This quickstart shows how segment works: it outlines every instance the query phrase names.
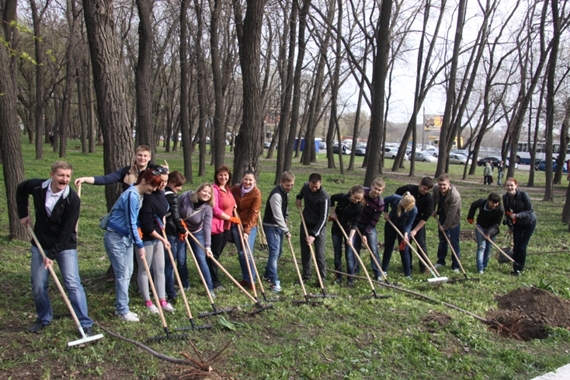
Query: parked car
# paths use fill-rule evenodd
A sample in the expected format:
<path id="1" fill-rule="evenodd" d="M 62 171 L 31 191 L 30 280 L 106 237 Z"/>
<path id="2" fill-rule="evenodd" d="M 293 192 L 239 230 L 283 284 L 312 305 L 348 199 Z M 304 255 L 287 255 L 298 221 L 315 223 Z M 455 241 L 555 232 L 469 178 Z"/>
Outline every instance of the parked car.
<path id="1" fill-rule="evenodd" d="M 466 156 L 462 154 L 451 153 L 449 156 L 449 163 L 452 164 L 458 164 L 460 165 L 471 164 L 471 159 L 468 160 L 467 156 Z"/>
<path id="2" fill-rule="evenodd" d="M 493 167 L 496 167 L 501 161 L 501 157 L 495 156 L 490 156 L 482 158 L 481 158 L 477 160 L 477 166 L 483 166 L 488 162 L 490 162 Z M 509 161 L 508 158 L 505 162 L 505 167 L 509 167 Z M 515 165 L 515 169 L 518 168 L 518 164 L 516 162 Z"/>
<path id="3" fill-rule="evenodd" d="M 454 149 L 456 150 L 452 150 L 451 153 L 457 154 L 461 154 L 465 156 L 469 156 L 469 151 L 465 149 Z"/>
<path id="4" fill-rule="evenodd" d="M 540 160 L 535 166 L 535 170 L 540 171 L 546 171 L 546 161 L 544 160 Z M 557 168 L 557 164 L 556 160 L 553 159 L 552 162 L 552 169 L 554 172 Z M 567 173 L 567 166 L 565 165 L 563 165 L 563 173 Z"/>
<path id="5" fill-rule="evenodd" d="M 343 143 L 342 148 L 342 154 L 345 155 L 349 155 L 351 154 L 351 150 L 345 145 Z M 339 145 L 333 145 L 332 149 L 334 154 L 338 154 L 340 150 L 339 147 Z"/>
<path id="6" fill-rule="evenodd" d="M 437 162 L 437 158 L 433 156 L 433 154 L 432 153 L 423 151 L 424 152 L 416 152 L 415 155 L 415 161 L 426 162 Z"/>
<path id="7" fill-rule="evenodd" d="M 366 154 L 366 144 L 364 143 L 358 143 L 355 150 L 355 155 L 358 156 L 365 156 Z"/>
<path id="8" fill-rule="evenodd" d="M 432 156 L 437 157 L 438 157 L 439 149 L 433 146 L 428 146 L 428 147 L 422 151 L 425 152 L 430 153 Z"/>
<path id="9" fill-rule="evenodd" d="M 397 155 L 398 151 L 398 148 L 392 147 L 385 147 L 384 152 L 384 158 L 390 158 L 394 159 Z"/>

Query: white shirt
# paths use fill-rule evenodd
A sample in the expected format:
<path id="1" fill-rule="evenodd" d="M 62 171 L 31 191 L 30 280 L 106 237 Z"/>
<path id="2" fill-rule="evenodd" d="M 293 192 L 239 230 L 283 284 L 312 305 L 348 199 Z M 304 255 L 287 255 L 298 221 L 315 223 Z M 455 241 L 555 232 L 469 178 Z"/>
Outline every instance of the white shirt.
<path id="1" fill-rule="evenodd" d="M 52 191 L 51 186 L 51 182 L 50 182 L 47 187 L 45 206 L 46 212 L 49 218 L 51 216 L 53 208 L 60 198 L 65 190 L 65 189 L 59 192 L 55 193 Z"/>

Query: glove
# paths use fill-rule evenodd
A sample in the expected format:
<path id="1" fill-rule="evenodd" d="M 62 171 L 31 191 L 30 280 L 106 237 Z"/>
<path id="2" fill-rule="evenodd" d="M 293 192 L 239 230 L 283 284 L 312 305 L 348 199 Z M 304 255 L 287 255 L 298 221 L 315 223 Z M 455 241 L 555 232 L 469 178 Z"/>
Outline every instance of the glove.
<path id="1" fill-rule="evenodd" d="M 406 247 L 407 242 L 404 240 L 402 240 L 399 245 L 399 251 L 404 251 Z"/>
<path id="2" fill-rule="evenodd" d="M 140 238 L 142 239 L 143 237 L 143 233 L 141 228 L 137 228 L 138 233 Z"/>
<path id="3" fill-rule="evenodd" d="M 184 241 L 186 237 L 186 234 L 184 233 L 180 233 L 178 234 L 179 236 L 180 241 Z"/>
<path id="4" fill-rule="evenodd" d="M 240 224 L 241 222 L 241 220 L 237 217 L 232 217 L 234 216 L 230 217 L 229 221 L 234 224 Z"/>
<path id="5" fill-rule="evenodd" d="M 468 220 L 467 218 L 468 223 L 470 224 L 474 224 L 474 219 L 473 218 L 469 218 Z"/>
<path id="6" fill-rule="evenodd" d="M 181 223 L 186 230 L 188 230 L 187 224 L 186 223 L 184 219 L 179 220 L 181 221 Z"/>

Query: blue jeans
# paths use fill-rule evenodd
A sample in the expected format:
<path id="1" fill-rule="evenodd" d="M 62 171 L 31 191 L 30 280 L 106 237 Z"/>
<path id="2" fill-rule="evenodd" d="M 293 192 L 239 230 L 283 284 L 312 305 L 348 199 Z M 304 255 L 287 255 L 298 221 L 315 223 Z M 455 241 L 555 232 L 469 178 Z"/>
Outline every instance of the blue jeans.
<path id="1" fill-rule="evenodd" d="M 201 272 L 205 282 L 209 290 L 213 292 L 214 288 L 209 267 L 206 259 L 206 255 L 205 251 L 201 247 L 205 247 L 204 239 L 204 235 L 203 231 L 198 231 L 200 232 L 192 233 L 195 238 L 200 242 L 201 246 L 191 238 L 189 238 L 189 242 L 197 262 L 198 262 L 198 266 L 197 270 Z"/>
<path id="2" fill-rule="evenodd" d="M 279 281 L 277 270 L 277 266 L 278 260 L 282 253 L 282 249 L 283 239 L 285 238 L 284 233 L 282 229 L 276 226 L 272 226 L 264 225 L 263 228 L 265 232 L 267 238 L 267 242 L 269 254 L 268 261 L 264 273 L 264 277 L 269 279 L 272 283 L 276 283 L 276 281 Z"/>
<path id="3" fill-rule="evenodd" d="M 181 241 L 178 236 L 172 236 L 166 236 L 171 245 L 171 250 L 183 288 L 188 288 L 189 286 L 187 261 L 186 252 L 186 245 L 185 241 Z M 175 299 L 176 297 L 174 271 L 174 267 L 168 252 L 165 248 L 165 277 L 166 285 L 165 283 L 166 294 L 169 299 Z"/>
<path id="4" fill-rule="evenodd" d="M 449 245 L 442 231 L 438 229 L 439 244 L 438 249 L 437 256 L 438 258 L 437 263 L 445 266 L 445 260 L 449 246 Z M 450 241 L 452 246 L 456 253 L 458 258 L 460 258 L 460 247 L 459 243 L 460 229 L 460 224 L 455 227 L 445 231 L 445 233 Z M 455 257 L 452 252 L 452 262 L 451 269 L 459 269 L 460 267 Z M 442 225 L 446 222 L 440 218 L 440 222 Z"/>
<path id="5" fill-rule="evenodd" d="M 253 227 L 250 231 L 249 237 L 247 243 L 249 245 L 251 252 L 251 257 L 249 254 L 247 255 L 250 269 L 251 269 L 253 280 L 252 282 L 249 275 L 247 263 L 245 259 L 246 255 L 241 243 L 240 232 L 239 234 L 238 225 L 232 224 L 231 230 L 232 236 L 238 252 L 238 258 L 242 273 L 242 279 L 250 283 L 255 283 L 255 279 L 256 275 L 252 260 L 253 256 L 253 249 L 255 241 L 257 231 L 257 227 Z"/>
<path id="6" fill-rule="evenodd" d="M 370 233 L 363 232 L 362 235 L 367 238 L 367 243 L 371 250 L 377 262 L 380 264 L 380 260 L 379 256 L 377 240 L 377 231 L 375 227 Z M 355 255 L 360 253 L 362 245 L 362 241 L 357 231 L 355 235 L 353 245 L 356 251 Z M 376 278 L 380 277 L 381 275 L 380 271 L 374 260 L 371 259 L 374 276 Z M 358 273 L 360 268 L 359 267 L 359 262 L 354 260 L 354 273 Z M 360 231 L 364 231 L 367 226 L 365 225 L 359 225 L 358 227 Z"/>
<path id="7" fill-rule="evenodd" d="M 60 251 L 55 260 L 57 262 L 61 272 L 63 285 L 67 291 L 70 302 L 79 320 L 82 327 L 91 327 L 94 323 L 88 316 L 88 310 L 85 292 L 80 279 L 78 266 L 77 253 L 75 249 Z M 48 291 L 48 286 L 49 270 L 44 268 L 43 257 L 37 247 L 32 246 L 31 253 L 31 278 L 33 297 L 38 317 L 38 321 L 45 325 L 50 324 L 53 317 L 53 312 L 49 298 Z"/>
<path id="8" fill-rule="evenodd" d="M 382 263 L 382 267 L 383 271 L 387 273 L 389 269 L 389 265 L 396 240 L 397 240 L 399 245 L 402 240 L 401 236 L 397 232 L 390 224 L 386 222 L 384 228 L 385 241 L 384 242 L 384 250 Z M 406 244 L 405 249 L 401 251 L 399 251 L 405 276 L 411 276 L 411 264 L 409 251 L 410 249 L 408 244 Z M 403 236 L 404 232 L 400 229 L 404 227 L 397 226 L 402 234 Z"/>
<path id="9" fill-rule="evenodd" d="M 477 228 L 475 231 L 477 243 L 477 250 L 476 257 L 477 271 L 482 271 L 486 269 L 488 264 L 492 249 L 492 245 Z M 495 242 L 495 236 L 490 239 Z"/>
<path id="10" fill-rule="evenodd" d="M 354 274 L 354 265 L 355 261 L 352 249 L 345 240 L 345 239 L 341 232 L 337 233 L 331 232 L 334 252 L 334 260 L 335 270 L 342 273 L 342 265 L 343 247 L 345 251 L 345 257 L 347 264 L 347 273 L 351 275 Z M 342 278 L 342 275 L 337 273 L 336 278 L 338 279 Z M 350 277 L 348 278 L 349 282 L 354 280 Z"/>
<path id="11" fill-rule="evenodd" d="M 117 314 L 122 315 L 129 313 L 129 286 L 131 277 L 133 270 L 133 243 L 131 239 L 123 236 L 113 231 L 107 230 L 104 235 L 104 245 L 115 275 L 115 284 L 116 300 L 115 305 Z"/>

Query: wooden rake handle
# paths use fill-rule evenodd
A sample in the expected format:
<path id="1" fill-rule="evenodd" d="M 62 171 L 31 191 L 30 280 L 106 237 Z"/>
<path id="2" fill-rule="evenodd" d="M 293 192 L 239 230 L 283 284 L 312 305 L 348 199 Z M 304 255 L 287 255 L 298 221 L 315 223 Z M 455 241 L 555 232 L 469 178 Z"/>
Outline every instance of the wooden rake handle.
<path id="1" fill-rule="evenodd" d="M 500 253 L 510 261 L 515 264 L 517 264 L 516 263 L 513 258 L 512 258 L 503 251 L 491 238 L 487 237 L 487 236 L 481 228 L 475 223 L 475 226 L 478 231 L 484 236 L 486 240 L 490 242 Z"/>

